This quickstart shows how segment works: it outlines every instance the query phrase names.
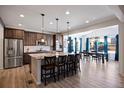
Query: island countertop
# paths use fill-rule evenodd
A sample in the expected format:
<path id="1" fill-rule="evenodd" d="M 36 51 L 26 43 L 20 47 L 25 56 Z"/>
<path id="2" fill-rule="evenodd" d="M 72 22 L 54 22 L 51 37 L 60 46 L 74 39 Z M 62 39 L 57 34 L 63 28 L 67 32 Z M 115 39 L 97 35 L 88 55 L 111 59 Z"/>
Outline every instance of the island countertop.
<path id="1" fill-rule="evenodd" d="M 54 56 L 65 55 L 69 55 L 67 53 L 61 52 L 51 52 L 47 53 L 42 53 L 30 54 L 28 55 L 38 60 L 44 59 L 45 55 L 47 57 Z"/>
<path id="2" fill-rule="evenodd" d="M 41 68 L 42 62 L 45 62 L 41 59 L 44 59 L 44 57 L 55 56 L 64 55 L 68 55 L 68 53 L 58 52 L 52 52 L 54 51 L 47 53 L 40 53 L 32 54 L 28 54 L 31 58 L 30 71 L 31 74 L 33 78 L 37 85 L 38 83 L 38 85 L 41 84 Z"/>

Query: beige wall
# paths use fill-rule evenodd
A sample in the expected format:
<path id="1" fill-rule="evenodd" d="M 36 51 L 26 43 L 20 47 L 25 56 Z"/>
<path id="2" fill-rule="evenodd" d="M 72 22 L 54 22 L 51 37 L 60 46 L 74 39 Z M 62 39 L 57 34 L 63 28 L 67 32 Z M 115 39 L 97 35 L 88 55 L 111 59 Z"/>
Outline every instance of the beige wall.
<path id="1" fill-rule="evenodd" d="M 3 69 L 3 35 L 4 29 L 2 24 L 0 20 L 0 69 Z"/>

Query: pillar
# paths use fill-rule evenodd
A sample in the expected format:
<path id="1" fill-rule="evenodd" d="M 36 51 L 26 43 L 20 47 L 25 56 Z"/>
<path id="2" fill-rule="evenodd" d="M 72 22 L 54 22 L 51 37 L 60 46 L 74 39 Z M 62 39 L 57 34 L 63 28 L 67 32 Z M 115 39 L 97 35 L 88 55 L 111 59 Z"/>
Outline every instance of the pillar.
<path id="1" fill-rule="evenodd" d="M 116 38 L 116 44 L 115 57 L 115 61 L 119 61 L 119 39 L 118 41 L 119 35 L 117 33 Z"/>
<path id="2" fill-rule="evenodd" d="M 75 38 L 75 53 L 77 53 L 77 38 Z"/>
<path id="3" fill-rule="evenodd" d="M 124 23 L 119 23 L 119 68 L 120 74 L 124 76 Z"/>
<path id="4" fill-rule="evenodd" d="M 86 51 L 89 52 L 90 50 L 90 45 L 89 38 L 86 38 Z"/>
<path id="5" fill-rule="evenodd" d="M 82 52 L 82 38 L 80 38 L 80 52 Z"/>
<path id="6" fill-rule="evenodd" d="M 98 41 L 95 41 L 95 50 L 97 54 L 98 51 Z"/>
<path id="7" fill-rule="evenodd" d="M 107 62 L 108 60 L 108 37 L 106 36 L 104 36 L 104 51 L 106 59 Z"/>
<path id="8" fill-rule="evenodd" d="M 71 53 L 71 37 L 68 37 L 68 53 Z"/>

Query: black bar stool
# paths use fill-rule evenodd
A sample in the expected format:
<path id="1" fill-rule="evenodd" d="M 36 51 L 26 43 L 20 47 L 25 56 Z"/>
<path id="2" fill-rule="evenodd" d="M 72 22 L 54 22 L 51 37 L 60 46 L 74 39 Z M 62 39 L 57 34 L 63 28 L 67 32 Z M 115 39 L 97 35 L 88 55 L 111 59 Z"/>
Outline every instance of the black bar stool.
<path id="1" fill-rule="evenodd" d="M 74 70 L 75 60 L 75 55 L 73 54 L 71 54 L 67 56 L 66 69 L 67 76 L 69 76 L 69 73 L 72 73 L 73 76 L 73 72 L 75 69 Z"/>
<path id="2" fill-rule="evenodd" d="M 58 56 L 56 63 L 57 73 L 58 81 L 61 75 L 62 76 L 65 78 L 65 73 L 66 69 L 65 71 L 66 58 L 67 58 L 66 55 L 62 55 L 64 56 Z"/>
<path id="3" fill-rule="evenodd" d="M 41 66 L 41 80 L 43 80 L 45 85 L 46 85 L 46 81 L 51 78 L 54 78 L 54 80 L 56 83 L 55 70 L 56 56 L 51 56 L 53 57 L 45 57 L 44 60 L 44 65 Z"/>

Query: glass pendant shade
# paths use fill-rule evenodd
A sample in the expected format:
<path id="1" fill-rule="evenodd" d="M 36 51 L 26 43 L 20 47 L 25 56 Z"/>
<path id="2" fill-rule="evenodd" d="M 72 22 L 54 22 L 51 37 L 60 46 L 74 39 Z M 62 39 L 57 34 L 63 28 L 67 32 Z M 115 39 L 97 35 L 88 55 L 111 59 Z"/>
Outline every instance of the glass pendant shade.
<path id="1" fill-rule="evenodd" d="M 45 41 L 42 37 L 41 42 L 45 42 Z"/>

